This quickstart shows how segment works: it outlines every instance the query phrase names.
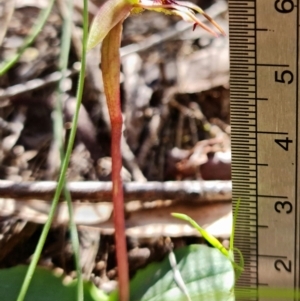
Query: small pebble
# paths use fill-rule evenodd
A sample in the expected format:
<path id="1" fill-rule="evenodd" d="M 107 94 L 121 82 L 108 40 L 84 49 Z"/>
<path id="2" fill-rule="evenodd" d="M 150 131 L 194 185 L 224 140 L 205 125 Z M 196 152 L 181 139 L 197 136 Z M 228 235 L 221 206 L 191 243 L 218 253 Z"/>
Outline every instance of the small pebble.
<path id="1" fill-rule="evenodd" d="M 104 267 L 106 266 L 104 261 L 101 261 L 97 262 L 97 263 L 95 267 L 96 272 L 97 271 L 100 271 L 106 268 Z"/>
<path id="2" fill-rule="evenodd" d="M 114 279 L 116 276 L 116 270 L 114 269 L 110 270 L 107 272 L 107 277 L 110 279 Z"/>
<path id="3" fill-rule="evenodd" d="M 58 277 L 63 275 L 64 274 L 64 270 L 61 268 L 57 267 L 53 269 L 53 271 L 54 275 Z"/>
<path id="4" fill-rule="evenodd" d="M 70 276 L 68 275 L 64 277 L 63 281 L 62 281 L 64 285 L 67 285 L 73 281 L 73 278 Z"/>
<path id="5" fill-rule="evenodd" d="M 105 282 L 101 284 L 99 288 L 104 291 L 104 292 L 108 294 L 117 289 L 118 285 L 117 281 L 113 280 L 110 281 L 106 282 Z"/>

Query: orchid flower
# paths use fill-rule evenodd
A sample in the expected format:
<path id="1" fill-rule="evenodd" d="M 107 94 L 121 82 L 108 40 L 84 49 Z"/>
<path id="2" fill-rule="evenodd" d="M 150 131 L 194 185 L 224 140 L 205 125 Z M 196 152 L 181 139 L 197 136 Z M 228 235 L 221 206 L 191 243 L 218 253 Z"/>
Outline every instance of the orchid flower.
<path id="1" fill-rule="evenodd" d="M 90 49 L 102 42 L 105 37 L 109 32 L 117 23 L 122 22 L 131 14 L 135 14 L 140 13 L 144 10 L 150 10 L 160 12 L 169 15 L 176 15 L 182 18 L 183 20 L 194 24 L 194 28 L 198 25 L 215 36 L 218 36 L 215 32 L 199 20 L 196 17 L 195 13 L 201 14 L 224 35 L 225 33 L 220 26 L 199 7 L 193 3 L 185 1 L 163 0 L 109 0 L 101 6 L 91 26 L 87 49 Z"/>
<path id="2" fill-rule="evenodd" d="M 194 28 L 199 26 L 216 36 L 215 32 L 197 19 L 196 13 L 200 13 L 206 17 L 210 23 L 214 26 L 224 35 L 224 32 L 209 16 L 204 13 L 202 9 L 192 3 L 183 1 L 167 0 L 107 0 L 100 8 L 91 26 L 87 47 L 87 49 L 91 49 L 102 42 L 101 53 L 101 66 L 103 82 L 110 118 L 111 126 L 111 146 L 112 168 L 112 178 L 113 186 L 112 195 L 114 210 L 115 239 L 119 286 L 119 301 L 128 301 L 129 297 L 129 287 L 127 253 L 125 234 L 124 205 L 122 181 L 120 174 L 122 166 L 121 145 L 122 125 L 122 115 L 120 103 L 120 61 L 119 50 L 121 41 L 122 25 L 123 21 L 131 14 L 135 14 L 140 13 L 145 10 L 150 10 L 164 13 L 168 15 L 176 15 L 180 17 L 185 21 L 192 23 Z"/>

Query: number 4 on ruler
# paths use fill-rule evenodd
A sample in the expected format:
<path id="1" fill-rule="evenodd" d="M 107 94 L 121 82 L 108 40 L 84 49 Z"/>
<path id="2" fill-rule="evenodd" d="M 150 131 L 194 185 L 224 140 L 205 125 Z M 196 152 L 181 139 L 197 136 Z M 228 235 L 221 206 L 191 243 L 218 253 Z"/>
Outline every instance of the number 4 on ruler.
<path id="1" fill-rule="evenodd" d="M 290 150 L 289 149 L 289 143 L 292 143 L 293 141 L 294 140 L 289 140 L 289 138 L 287 137 L 284 139 L 276 139 L 274 140 L 275 142 L 276 143 L 282 148 L 286 151 Z"/>

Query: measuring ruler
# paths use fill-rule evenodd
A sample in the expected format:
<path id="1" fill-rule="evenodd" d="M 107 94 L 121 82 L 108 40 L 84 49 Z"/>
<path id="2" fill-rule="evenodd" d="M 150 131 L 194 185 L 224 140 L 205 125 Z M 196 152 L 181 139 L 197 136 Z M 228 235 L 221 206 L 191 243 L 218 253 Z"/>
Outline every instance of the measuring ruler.
<path id="1" fill-rule="evenodd" d="M 257 300 L 257 287 L 300 289 L 300 279 L 299 275 L 300 265 L 299 259 L 300 211 L 299 161 L 299 107 L 299 0 L 229 0 L 230 66 L 232 164 L 233 202 L 236 206 L 237 199 L 241 200 L 235 231 L 235 246 L 241 250 L 245 260 L 245 270 L 236 286 L 249 289 L 249 300 Z"/>

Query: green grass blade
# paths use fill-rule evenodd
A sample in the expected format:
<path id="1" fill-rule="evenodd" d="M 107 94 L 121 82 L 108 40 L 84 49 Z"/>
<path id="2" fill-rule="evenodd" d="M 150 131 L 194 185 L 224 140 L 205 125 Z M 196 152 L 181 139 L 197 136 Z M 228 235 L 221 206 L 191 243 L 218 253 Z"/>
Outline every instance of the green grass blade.
<path id="1" fill-rule="evenodd" d="M 39 259 L 48 234 L 53 220 L 58 202 L 65 183 L 65 177 L 74 143 L 79 115 L 79 111 L 82 98 L 84 83 L 84 77 L 86 65 L 86 48 L 88 33 L 88 17 L 87 0 L 84 0 L 83 29 L 83 40 L 82 57 L 81 68 L 77 92 L 77 101 L 75 113 L 73 119 L 73 125 L 71 131 L 66 153 L 62 166 L 59 178 L 57 187 L 50 210 L 48 218 L 44 226 L 39 240 L 32 259 L 23 282 L 21 289 L 18 296 L 17 301 L 23 301 L 29 286 Z"/>
<path id="2" fill-rule="evenodd" d="M 32 31 L 30 35 L 25 39 L 24 43 L 19 50 L 17 54 L 16 54 L 9 60 L 0 65 L 0 76 L 1 76 L 7 72 L 20 58 L 24 52 L 33 42 L 34 41 L 45 24 L 52 10 L 53 5 L 55 1 L 56 0 L 52 0 L 48 3 L 47 8 L 46 8 L 42 10 L 39 16 L 35 26 L 32 29 Z"/>
<path id="3" fill-rule="evenodd" d="M 233 215 L 232 230 L 230 241 L 230 248 L 228 249 L 233 250 L 234 246 L 234 240 L 235 230 L 236 222 L 239 210 L 240 204 L 240 199 L 238 199 L 235 210 L 234 211 Z"/>
<path id="4" fill-rule="evenodd" d="M 66 187 L 65 186 L 64 193 L 65 197 L 67 201 L 68 206 L 69 220 L 69 227 L 70 231 L 71 239 L 74 255 L 76 269 L 77 277 L 77 296 L 77 301 L 83 301 L 84 299 L 83 282 L 82 272 L 80 262 L 80 245 L 79 240 L 78 233 L 75 221 L 74 219 L 73 208 L 70 192 L 68 191 Z"/>
<path id="5" fill-rule="evenodd" d="M 56 143 L 58 146 L 61 156 L 61 161 L 63 162 L 65 156 L 63 146 L 63 114 L 62 110 L 63 104 L 63 95 L 64 95 L 62 87 L 67 69 L 68 65 L 71 40 L 72 21 L 74 0 L 66 0 L 66 7 L 61 7 L 63 14 L 63 24 L 61 42 L 61 51 L 59 61 L 59 69 L 62 73 L 62 77 L 58 84 L 58 92 L 56 104 L 55 108 L 54 127 L 54 135 Z M 77 301 L 83 301 L 84 297 L 82 272 L 80 262 L 80 247 L 78 233 L 73 214 L 73 207 L 70 193 L 65 186 L 64 189 L 64 195 L 67 202 L 68 207 L 69 219 L 69 227 L 71 239 L 72 246 L 74 254 L 75 264 L 77 276 L 78 281 L 76 282 L 77 290 Z M 64 2 L 61 2 L 60 5 L 65 6 Z"/>
<path id="6" fill-rule="evenodd" d="M 240 276 L 244 270 L 244 259 L 242 254 L 240 250 L 236 248 L 232 249 L 237 252 L 239 255 L 239 262 L 237 263 L 233 262 L 233 264 L 235 271 L 236 280 L 238 280 Z"/>
<path id="7" fill-rule="evenodd" d="M 203 238 L 207 241 L 214 247 L 227 257 L 229 258 L 229 252 L 221 243 L 221 242 L 212 235 L 197 224 L 193 219 L 188 216 L 184 214 L 178 213 L 172 213 L 171 215 L 175 217 L 183 220 L 188 222 L 201 234 Z"/>

